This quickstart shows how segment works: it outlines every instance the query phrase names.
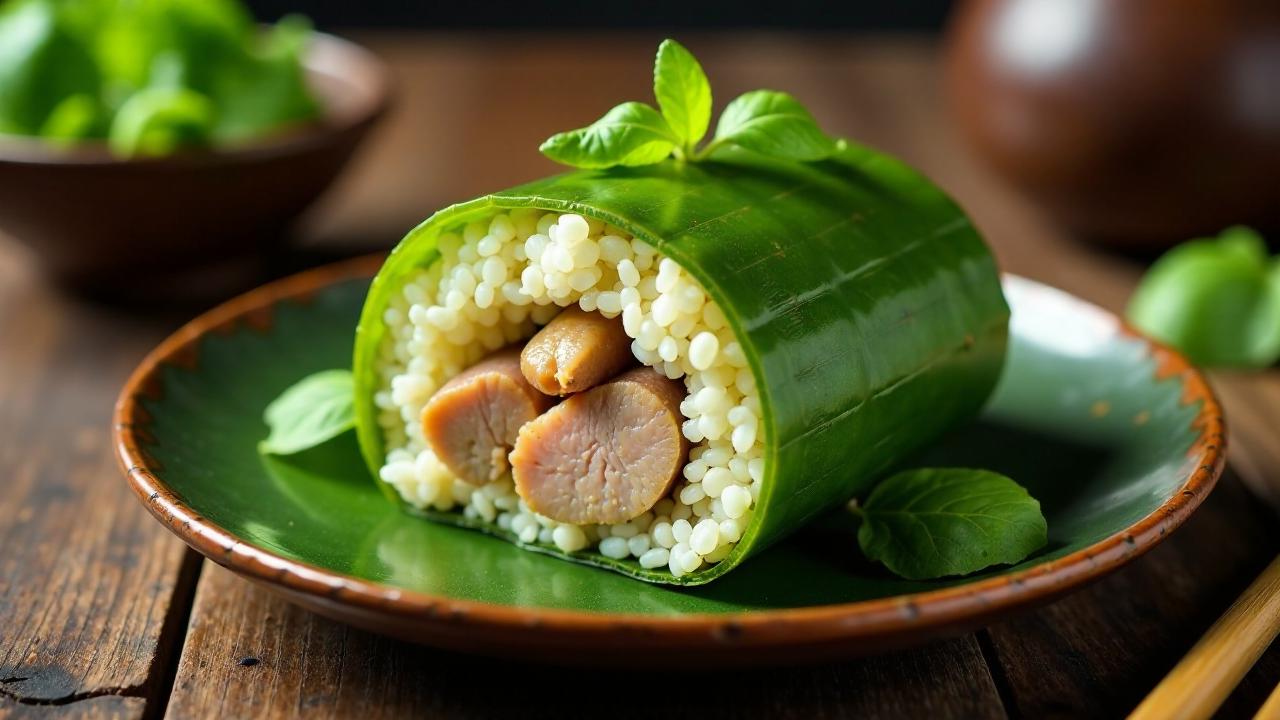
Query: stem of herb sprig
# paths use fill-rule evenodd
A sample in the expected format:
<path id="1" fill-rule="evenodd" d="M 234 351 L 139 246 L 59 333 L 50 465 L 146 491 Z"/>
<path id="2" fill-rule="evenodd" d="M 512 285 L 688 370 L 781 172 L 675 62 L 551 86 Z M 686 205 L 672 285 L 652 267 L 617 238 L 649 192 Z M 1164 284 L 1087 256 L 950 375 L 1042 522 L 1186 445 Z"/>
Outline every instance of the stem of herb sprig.
<path id="1" fill-rule="evenodd" d="M 700 161 L 706 159 L 719 147 L 724 143 L 719 139 L 715 139 L 706 145 L 699 151 L 691 149 L 689 156 L 692 161 Z"/>

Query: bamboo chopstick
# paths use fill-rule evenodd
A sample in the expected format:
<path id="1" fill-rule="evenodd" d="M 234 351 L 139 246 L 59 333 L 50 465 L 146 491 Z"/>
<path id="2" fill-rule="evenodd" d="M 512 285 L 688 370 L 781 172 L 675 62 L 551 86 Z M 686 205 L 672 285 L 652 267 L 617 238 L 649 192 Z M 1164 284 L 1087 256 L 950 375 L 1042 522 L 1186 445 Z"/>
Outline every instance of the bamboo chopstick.
<path id="1" fill-rule="evenodd" d="M 1129 716 L 1129 720 L 1199 720 L 1212 715 L 1280 632 L 1280 557 L 1276 557 L 1163 680 Z M 1272 696 L 1263 707 L 1264 712 L 1270 705 L 1273 713 L 1280 709 L 1280 698 Z"/>
<path id="2" fill-rule="evenodd" d="M 1253 720 L 1280 720 L 1280 687 L 1276 687 L 1255 715 Z"/>

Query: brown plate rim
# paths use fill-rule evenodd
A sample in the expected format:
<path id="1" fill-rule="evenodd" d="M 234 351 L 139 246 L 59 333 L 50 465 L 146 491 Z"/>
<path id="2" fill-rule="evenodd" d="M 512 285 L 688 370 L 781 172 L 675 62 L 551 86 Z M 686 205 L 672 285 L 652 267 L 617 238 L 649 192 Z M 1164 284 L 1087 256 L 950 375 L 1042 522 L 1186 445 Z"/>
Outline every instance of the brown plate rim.
<path id="1" fill-rule="evenodd" d="M 617 640 L 620 632 L 639 645 L 700 646 L 708 643 L 759 646 L 783 646 L 902 636 L 922 636 L 954 628 L 975 626 L 1003 612 L 1047 601 L 1111 572 L 1151 549 L 1187 519 L 1213 488 L 1225 464 L 1225 427 L 1220 405 L 1205 378 L 1178 353 L 1143 336 L 1121 321 L 1121 332 L 1145 342 L 1155 362 L 1157 378 L 1180 378 L 1184 403 L 1203 403 L 1193 423 L 1200 433 L 1188 453 L 1196 467 L 1178 491 L 1160 507 L 1131 526 L 1077 552 L 1020 571 L 950 587 L 886 598 L 800 608 L 659 616 L 521 607 L 458 599 L 369 582 L 284 557 L 246 543 L 186 505 L 160 478 L 142 446 L 150 420 L 141 401 L 160 397 L 162 366 L 195 367 L 200 339 L 211 333 L 228 333 L 244 326 L 264 331 L 270 327 L 273 308 L 282 301 L 304 301 L 323 288 L 340 281 L 373 276 L 384 256 L 370 256 L 309 270 L 259 287 L 204 313 L 168 337 L 138 365 L 121 392 L 113 415 L 113 439 L 120 467 L 146 508 L 187 544 L 215 562 L 316 608 L 345 607 L 359 615 L 392 616 L 425 624 L 427 636 L 456 637 L 460 630 L 486 628 L 502 631 L 510 642 L 536 642 L 558 636 Z"/>

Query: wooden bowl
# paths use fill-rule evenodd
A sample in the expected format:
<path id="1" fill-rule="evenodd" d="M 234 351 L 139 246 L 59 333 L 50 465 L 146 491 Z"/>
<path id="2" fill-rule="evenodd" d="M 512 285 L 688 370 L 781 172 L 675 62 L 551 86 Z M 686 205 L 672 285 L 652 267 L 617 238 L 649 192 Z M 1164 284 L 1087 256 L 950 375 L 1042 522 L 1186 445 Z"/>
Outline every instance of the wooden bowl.
<path id="1" fill-rule="evenodd" d="M 120 297 L 166 297 L 214 282 L 226 269 L 253 262 L 282 239 L 291 223 L 330 185 L 387 107 L 391 87 L 385 67 L 369 51 L 331 35 L 316 34 L 303 64 L 322 106 L 322 117 L 314 123 L 234 147 L 180 153 L 166 157 L 133 159 L 115 158 L 101 142 L 60 149 L 35 138 L 0 136 L 0 231 L 28 246 L 53 279 L 74 289 Z M 151 281 L 163 276 L 163 285 Z"/>

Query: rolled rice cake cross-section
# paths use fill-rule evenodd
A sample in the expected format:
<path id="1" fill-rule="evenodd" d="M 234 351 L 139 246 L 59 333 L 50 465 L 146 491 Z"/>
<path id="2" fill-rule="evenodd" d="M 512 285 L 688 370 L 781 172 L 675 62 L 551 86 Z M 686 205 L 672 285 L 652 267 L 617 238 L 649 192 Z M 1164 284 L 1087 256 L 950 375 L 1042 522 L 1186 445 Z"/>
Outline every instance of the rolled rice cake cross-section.
<path id="1" fill-rule="evenodd" d="M 817 515 L 850 499 L 914 450 L 978 411 L 999 377 L 1009 317 L 991 255 L 963 213 L 925 179 L 888 157 L 850 145 L 833 160 L 804 164 L 751 158 L 565 174 L 442 210 L 405 237 L 373 283 L 358 332 L 355 362 L 359 437 L 367 460 L 387 490 L 414 513 L 498 535 L 526 547 L 658 582 L 697 584 L 716 578 Z M 660 472 L 615 486 L 633 494 L 603 493 L 611 466 L 578 462 L 579 482 L 547 472 L 536 478 L 556 493 L 540 497 L 531 482 L 514 482 L 505 465 L 525 462 L 547 447 L 517 448 L 488 480 L 457 472 L 431 447 L 423 411 L 452 380 L 497 350 L 524 346 L 548 322 L 575 315 L 593 315 L 619 323 L 627 346 L 610 367 L 619 370 L 619 356 L 678 387 L 679 469 L 666 485 Z M 569 398 L 521 427 L 587 438 L 581 452 L 597 453 L 601 418 L 585 411 L 589 398 L 603 399 L 611 382 L 590 387 L 546 387 Z M 585 418 L 598 425 L 576 436 L 558 425 Z M 574 471 L 569 451 L 554 469 Z"/>

